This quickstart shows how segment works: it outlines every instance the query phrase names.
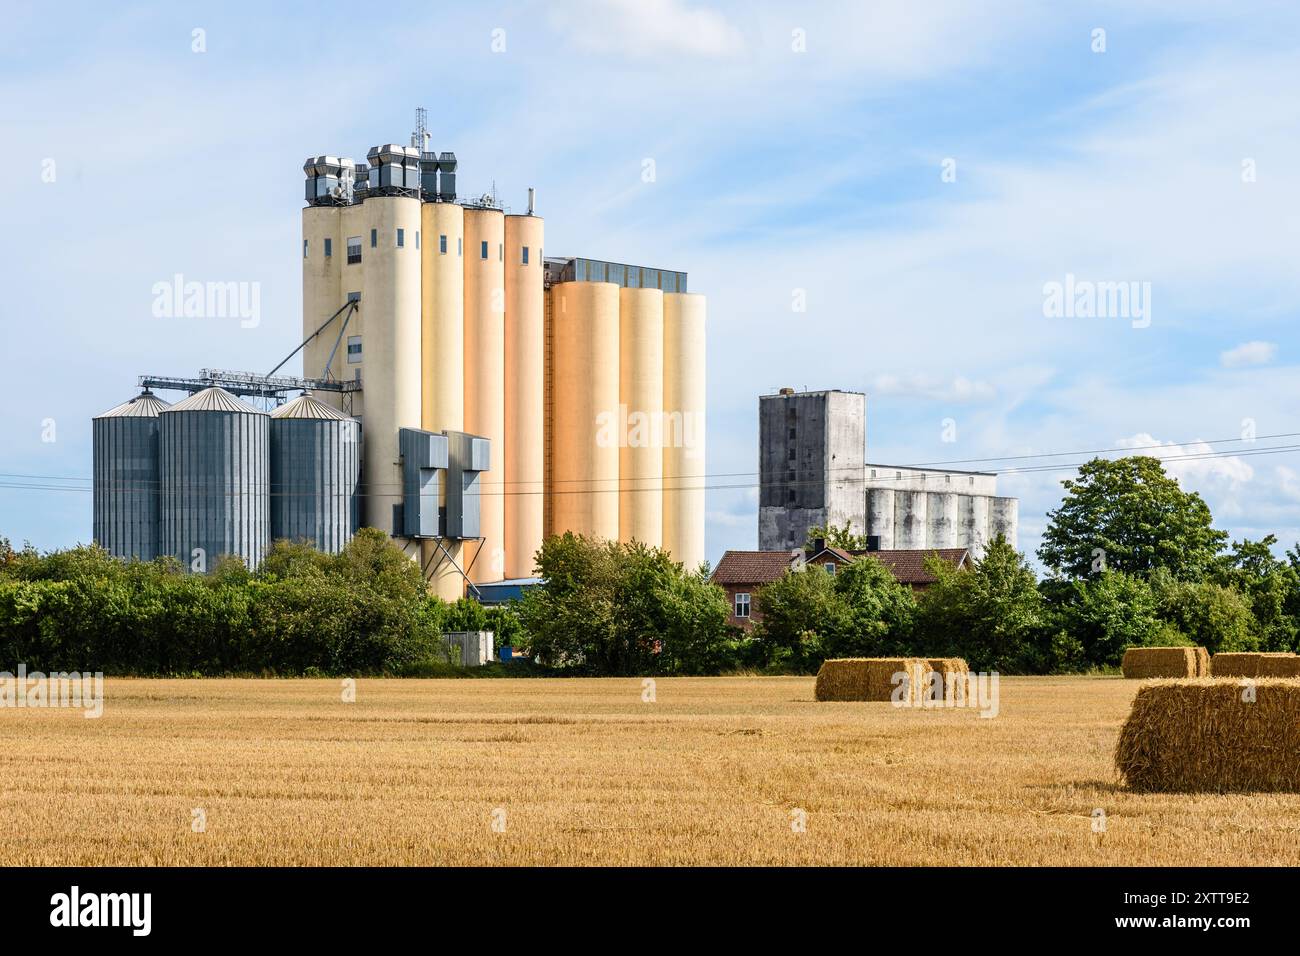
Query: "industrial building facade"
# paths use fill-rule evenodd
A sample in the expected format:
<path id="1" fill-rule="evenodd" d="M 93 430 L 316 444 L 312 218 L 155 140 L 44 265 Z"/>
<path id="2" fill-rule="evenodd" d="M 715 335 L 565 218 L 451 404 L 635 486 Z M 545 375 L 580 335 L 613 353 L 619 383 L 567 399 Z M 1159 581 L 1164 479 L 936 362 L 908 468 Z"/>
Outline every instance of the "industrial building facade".
<path id="1" fill-rule="evenodd" d="M 704 423 L 705 299 L 688 291 L 686 273 L 604 261 L 544 256 L 544 219 L 534 214 L 532 189 L 525 214 L 509 214 L 492 196 L 457 201 L 455 154 L 389 144 L 370 149 L 365 164 L 323 155 L 305 163 L 307 206 L 302 210 L 303 379 L 219 373 L 197 380 L 141 378 L 141 384 L 188 389 L 191 395 L 170 407 L 149 392 L 96 419 L 96 540 L 121 556 L 175 555 L 187 563 L 192 549 L 210 544 L 256 567 L 270 539 L 302 536 L 336 552 L 360 524 L 385 530 L 421 565 L 437 594 L 454 599 L 472 585 L 529 577 L 544 536 L 568 531 L 661 547 L 692 568 L 704 560 Z M 193 465 L 227 481 L 196 479 L 169 502 L 167 470 L 180 453 L 166 448 L 168 414 L 201 411 L 178 434 L 208 457 Z M 293 387 L 312 392 L 295 410 L 317 424 L 294 430 L 237 397 L 251 394 L 284 402 Z M 316 502 L 322 456 L 336 462 L 350 498 L 347 507 Z M 268 487 L 279 481 L 278 496 L 316 510 L 312 527 L 284 518 Z M 276 459 L 277 449 L 308 449 L 315 451 L 290 468 Z M 221 537 L 199 530 L 233 523 L 237 533 Z M 351 458 L 336 439 L 352 428 Z M 149 447 L 148 462 L 133 452 Z"/>
<path id="2" fill-rule="evenodd" d="M 1001 534 L 1015 547 L 1018 534 L 1018 499 L 996 495 L 996 475 L 991 473 L 893 466 L 866 462 L 866 399 L 863 393 L 834 390 L 801 392 L 783 388 L 778 394 L 760 396 L 760 475 L 759 548 L 765 551 L 788 551 L 805 546 L 811 528 L 835 525 L 872 538 L 874 547 L 883 551 L 967 548 L 974 558 L 981 558 L 989 541 Z"/>

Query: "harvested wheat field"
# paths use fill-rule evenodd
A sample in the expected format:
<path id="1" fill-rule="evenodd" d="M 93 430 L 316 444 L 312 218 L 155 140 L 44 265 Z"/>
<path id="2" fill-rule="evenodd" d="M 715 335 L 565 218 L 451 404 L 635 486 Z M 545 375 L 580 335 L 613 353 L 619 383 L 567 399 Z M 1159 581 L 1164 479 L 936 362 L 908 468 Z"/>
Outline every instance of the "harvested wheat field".
<path id="1" fill-rule="evenodd" d="M 342 703 L 338 680 L 108 680 L 103 718 L 88 721 L 77 711 L 0 709 L 0 862 L 4 864 L 1081 864 L 1300 864 L 1300 795 L 1148 795 L 1121 789 L 1112 764 L 1118 735 L 1140 683 L 1114 678 L 1002 678 L 999 717 L 983 720 L 974 709 L 907 709 L 885 703 L 815 702 L 811 678 L 660 679 L 648 704 L 640 680 L 360 680 L 355 703 Z M 1095 808 L 1106 812 L 1106 833 L 1091 831 Z M 206 832 L 192 832 L 192 812 L 205 812 Z"/>

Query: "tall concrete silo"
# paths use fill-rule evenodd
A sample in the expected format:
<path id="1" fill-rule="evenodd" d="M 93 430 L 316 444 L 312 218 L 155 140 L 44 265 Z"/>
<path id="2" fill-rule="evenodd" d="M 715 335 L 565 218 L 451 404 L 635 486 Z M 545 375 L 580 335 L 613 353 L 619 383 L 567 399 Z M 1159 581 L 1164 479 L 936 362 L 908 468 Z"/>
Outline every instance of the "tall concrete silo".
<path id="1" fill-rule="evenodd" d="M 270 419 L 270 514 L 272 539 L 306 540 L 325 553 L 339 553 L 350 539 L 356 527 L 360 473 L 360 424 L 306 393 L 272 412 Z"/>
<path id="2" fill-rule="evenodd" d="M 502 579 L 506 558 L 504 547 L 504 506 L 505 477 L 511 450 L 505 447 L 504 379 L 505 345 L 504 215 L 500 209 L 467 207 L 464 211 L 465 252 L 464 259 L 464 431 L 489 439 L 493 467 L 480 481 L 480 532 L 484 540 L 472 567 L 471 579 L 476 583 Z"/>
<path id="3" fill-rule="evenodd" d="M 982 558 L 988 539 L 989 513 L 990 497 L 983 495 L 963 495 L 960 501 L 958 546 L 969 548 L 972 558 L 978 559 Z"/>
<path id="4" fill-rule="evenodd" d="M 398 430 L 403 427 L 419 428 L 422 421 L 422 384 L 421 249 L 416 249 L 421 225 L 421 204 L 418 199 L 396 195 L 371 196 L 361 205 L 347 208 L 348 217 L 360 219 L 362 236 L 374 231 L 375 246 L 363 245 L 360 279 L 361 302 L 362 386 L 364 524 L 392 534 L 394 527 L 394 507 L 403 501 Z M 345 276 L 345 283 L 357 284 L 353 278 Z"/>
<path id="5" fill-rule="evenodd" d="M 664 294 L 664 378 L 663 525 L 662 546 L 678 561 L 693 569 L 704 560 L 705 460 L 705 311 L 705 296 L 687 293 Z"/>
<path id="6" fill-rule="evenodd" d="M 425 202 L 421 209 L 423 239 L 421 251 L 422 315 L 422 429 L 429 431 L 462 431 L 464 427 L 464 208 L 454 202 Z M 461 541 L 448 539 L 439 544 L 426 541 L 422 547 L 422 565 L 430 571 L 432 589 L 443 600 L 456 600 L 464 595 L 464 579 L 457 566 L 464 567 L 464 547 Z"/>
<path id="7" fill-rule="evenodd" d="M 303 312 L 303 339 L 310 337 L 345 301 L 342 279 L 342 266 L 347 256 L 343 219 L 343 207 L 331 201 L 328 192 L 320 194 L 335 163 L 341 170 L 343 161 L 323 156 L 308 158 L 304 166 L 308 190 L 308 205 L 302 210 Z M 305 346 L 303 356 L 304 374 L 309 377 L 322 376 L 338 331 L 331 326 L 326 333 L 312 338 Z M 338 403 L 338 397 L 330 395 L 331 403 Z"/>
<path id="8" fill-rule="evenodd" d="M 169 406 L 147 389 L 139 395 L 93 419 L 93 535 L 96 542 L 114 556 L 152 560 L 158 553 L 158 523 L 160 488 L 159 461 L 159 414 Z"/>
<path id="9" fill-rule="evenodd" d="M 989 516 L 989 541 L 1001 534 L 1014 548 L 1018 547 L 1018 498 L 995 496 L 990 499 Z"/>
<path id="10" fill-rule="evenodd" d="M 890 488 L 872 488 L 868 482 L 867 501 L 867 535 L 878 537 L 880 548 L 886 550 L 895 549 L 895 492 Z"/>
<path id="11" fill-rule="evenodd" d="M 211 570 L 220 555 L 238 555 L 250 569 L 260 564 L 269 542 L 269 416 L 243 402 L 221 388 L 211 386 L 159 412 L 159 466 L 161 494 L 159 504 L 159 553 L 177 557 L 185 567 Z"/>
<path id="12" fill-rule="evenodd" d="M 551 532 L 558 535 L 567 531 L 616 541 L 619 536 L 619 446 L 614 431 L 619 395 L 619 287 L 611 283 L 577 281 L 560 283 L 551 288 L 553 426 L 551 442 Z"/>
<path id="13" fill-rule="evenodd" d="M 955 493 L 943 492 L 927 492 L 926 511 L 927 531 L 925 548 L 943 549 L 952 548 L 957 545 L 958 517 L 958 497 Z"/>
<path id="14" fill-rule="evenodd" d="M 504 576 L 510 578 L 528 577 L 534 572 L 534 556 L 542 544 L 544 474 L 544 427 L 543 384 L 544 374 L 543 265 L 544 219 L 530 214 L 504 217 L 505 268 L 504 365 L 504 444 L 495 454 L 505 453 L 502 470 L 504 515 Z"/>
<path id="15" fill-rule="evenodd" d="M 663 480 L 664 470 L 663 433 L 664 385 L 664 295 L 658 288 L 621 288 L 620 292 L 619 367 L 620 408 L 620 421 L 619 510 L 619 539 L 625 542 L 635 540 L 657 548 L 663 540 Z"/>
<path id="16" fill-rule="evenodd" d="M 896 549 L 911 550 L 925 549 L 927 545 L 928 530 L 927 513 L 927 492 L 914 489 L 896 490 L 895 497 L 894 540 Z"/>

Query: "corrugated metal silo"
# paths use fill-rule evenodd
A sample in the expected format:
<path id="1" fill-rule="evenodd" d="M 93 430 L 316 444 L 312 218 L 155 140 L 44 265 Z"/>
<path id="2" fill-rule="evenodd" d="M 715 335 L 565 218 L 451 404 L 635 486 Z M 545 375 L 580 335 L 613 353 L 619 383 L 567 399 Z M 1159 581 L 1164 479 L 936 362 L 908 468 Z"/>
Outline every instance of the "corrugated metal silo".
<path id="1" fill-rule="evenodd" d="M 159 553 L 177 556 L 185 566 L 194 569 L 211 569 L 220 555 L 237 555 L 252 569 L 261 562 L 269 542 L 269 415 L 242 402 L 221 388 L 211 386 L 159 413 L 159 457 L 161 484 Z M 195 549 L 203 549 L 203 563 L 196 566 Z"/>
<path id="2" fill-rule="evenodd" d="M 273 539 L 306 540 L 323 552 L 339 553 L 355 531 L 357 496 L 360 474 L 360 424 L 306 393 L 272 412 L 270 423 L 270 534 Z"/>
<path id="3" fill-rule="evenodd" d="M 113 556 L 151 560 L 158 554 L 159 477 L 159 413 L 169 405 L 146 390 L 142 394 L 93 419 L 93 538 Z"/>

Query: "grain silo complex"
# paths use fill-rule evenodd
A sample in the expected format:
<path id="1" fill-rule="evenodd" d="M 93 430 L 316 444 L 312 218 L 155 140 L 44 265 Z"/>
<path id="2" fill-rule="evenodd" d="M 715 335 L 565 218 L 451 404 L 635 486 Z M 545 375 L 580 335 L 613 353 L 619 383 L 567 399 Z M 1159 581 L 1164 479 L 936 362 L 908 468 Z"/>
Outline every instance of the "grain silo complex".
<path id="1" fill-rule="evenodd" d="M 704 560 L 704 297 L 688 292 L 686 273 L 597 259 L 545 256 L 545 224 L 529 187 L 524 209 L 508 209 L 494 194 L 460 198 L 456 154 L 429 151 L 422 117 L 411 144 L 370 147 L 363 163 L 327 154 L 308 158 L 302 226 L 302 345 L 268 375 L 206 370 L 194 379 L 141 375 L 142 387 L 189 391 L 169 409 L 150 392 L 96 419 L 96 539 L 119 555 L 173 554 L 190 564 L 192 550 L 236 554 L 255 567 L 274 538 L 306 539 L 325 551 L 338 551 L 359 525 L 383 529 L 421 566 L 434 591 L 454 599 L 482 584 L 529 577 L 545 536 L 569 531 L 662 547 L 692 568 Z M 302 376 L 275 375 L 300 350 Z M 129 442 L 154 448 L 157 460 L 125 454 Z"/>

